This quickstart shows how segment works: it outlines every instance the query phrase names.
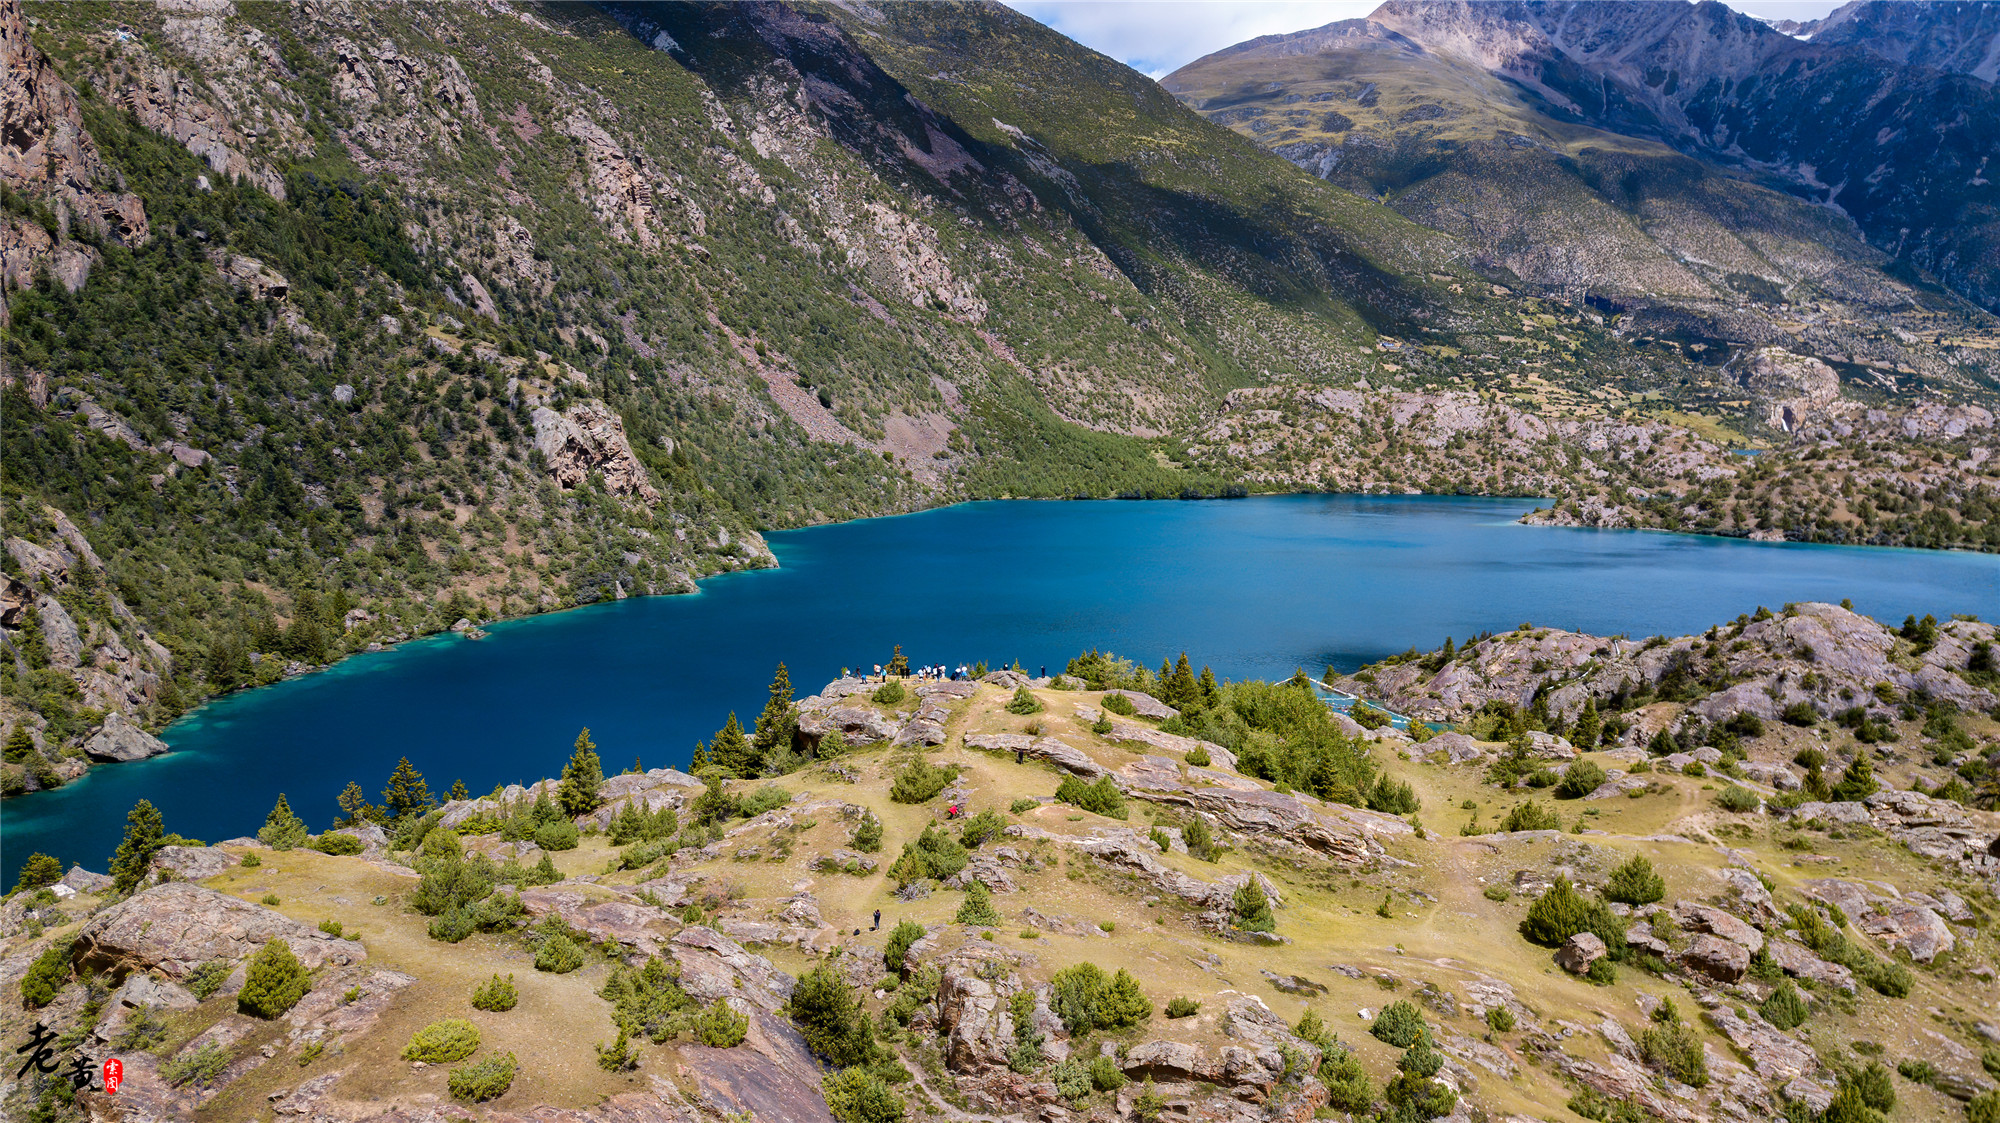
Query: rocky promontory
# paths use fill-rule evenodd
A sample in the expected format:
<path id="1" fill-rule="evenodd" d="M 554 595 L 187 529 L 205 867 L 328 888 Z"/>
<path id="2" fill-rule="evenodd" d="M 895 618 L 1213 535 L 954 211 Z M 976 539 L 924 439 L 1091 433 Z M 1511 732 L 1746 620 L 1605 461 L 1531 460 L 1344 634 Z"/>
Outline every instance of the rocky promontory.
<path id="1" fill-rule="evenodd" d="M 1530 628 L 1371 666 L 1336 685 L 1422 722 L 1392 728 L 1374 707 L 1336 715 L 1307 683 L 1216 683 L 1090 654 L 1053 679 L 838 681 L 708 745 L 694 767 L 604 776 L 586 740 L 557 778 L 439 804 L 350 808 L 357 821 L 315 835 L 281 808 L 259 834 L 210 846 L 138 832 L 108 876 L 38 864 L 0 910 L 1 1029 L 18 1045 L 46 1027 L 60 1060 L 121 1058 L 127 1083 L 65 1096 L 32 1070 L 4 1091 L 10 1116 L 59 1119 L 600 1120 L 1112 1120 L 1497 1119 L 1838 1119 L 1833 1104 L 1892 1100 L 1892 1118 L 1957 1118 L 1994 1109 L 1996 840 L 1994 682 L 1977 661 L 1994 629 L 1970 619 L 1891 628 L 1834 606 L 1803 604 L 1722 625 L 1703 636 L 1637 641 Z"/>

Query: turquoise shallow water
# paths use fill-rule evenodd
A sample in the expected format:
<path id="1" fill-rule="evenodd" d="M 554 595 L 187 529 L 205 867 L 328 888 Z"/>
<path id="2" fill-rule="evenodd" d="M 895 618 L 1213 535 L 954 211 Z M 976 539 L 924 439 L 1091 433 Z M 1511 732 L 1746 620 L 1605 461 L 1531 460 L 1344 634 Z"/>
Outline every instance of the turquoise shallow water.
<path id="1" fill-rule="evenodd" d="M 493 625 L 488 640 L 436 637 L 206 706 L 165 733 L 176 752 L 147 762 L 100 767 L 69 787 L 0 804 L 0 843 L 8 885 L 28 853 L 40 850 L 102 870 L 135 800 L 152 798 L 172 830 L 211 841 L 253 832 L 281 790 L 316 830 L 331 822 L 337 791 L 355 779 L 375 798 L 398 756 L 408 755 L 440 794 L 458 777 L 476 792 L 557 772 L 580 726 L 590 726 L 608 769 L 685 763 L 696 739 L 709 737 L 733 708 L 748 724 L 780 659 L 806 694 L 848 666 L 885 662 L 895 642 L 917 663 L 1020 662 L 1033 672 L 1095 645 L 1148 662 L 1182 650 L 1227 678 L 1288 676 L 1295 667 L 1347 669 L 1397 651 L 1525 622 L 1633 636 L 1698 630 L 1764 604 L 1846 598 L 1878 619 L 2000 611 L 2000 556 L 1771 544 L 1664 534 L 1525 527 L 1511 521 L 1534 504 L 1520 500 L 1298 496 L 1215 502 L 990 502 L 770 535 L 782 568 L 713 578 L 694 596 L 637 599 Z"/>

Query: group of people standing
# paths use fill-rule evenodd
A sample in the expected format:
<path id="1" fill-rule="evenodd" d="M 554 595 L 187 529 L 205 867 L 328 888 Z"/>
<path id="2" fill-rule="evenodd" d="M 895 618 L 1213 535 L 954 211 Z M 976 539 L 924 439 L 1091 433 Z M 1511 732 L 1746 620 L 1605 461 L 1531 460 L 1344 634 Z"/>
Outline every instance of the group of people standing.
<path id="1" fill-rule="evenodd" d="M 911 670 L 908 677 L 931 681 L 957 681 L 970 678 L 972 674 L 970 666 L 962 665 L 953 668 L 942 665 L 928 665 Z M 873 668 L 872 678 L 877 681 L 887 681 L 883 665 L 877 663 Z"/>

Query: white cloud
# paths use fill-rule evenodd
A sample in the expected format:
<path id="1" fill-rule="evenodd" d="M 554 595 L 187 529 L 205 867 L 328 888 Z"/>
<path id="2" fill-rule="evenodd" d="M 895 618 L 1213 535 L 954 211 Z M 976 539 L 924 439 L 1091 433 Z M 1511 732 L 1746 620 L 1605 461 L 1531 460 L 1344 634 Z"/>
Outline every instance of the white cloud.
<path id="1" fill-rule="evenodd" d="M 1364 17 L 1379 6 L 1379 0 L 1073 0 L 1004 0 L 1008 5 L 1095 50 L 1119 60 L 1157 79 L 1201 56 L 1261 35 L 1286 33 L 1318 27 L 1339 20 Z M 1771 19 L 1810 19 L 1825 15 L 1839 4 L 1840 0 L 1727 0 L 1732 7 Z"/>

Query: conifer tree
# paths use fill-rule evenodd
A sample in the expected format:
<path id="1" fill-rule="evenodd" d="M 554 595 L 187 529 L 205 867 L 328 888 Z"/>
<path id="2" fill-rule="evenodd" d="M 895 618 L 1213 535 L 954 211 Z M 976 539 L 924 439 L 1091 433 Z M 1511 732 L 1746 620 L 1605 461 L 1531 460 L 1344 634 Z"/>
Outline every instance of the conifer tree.
<path id="1" fill-rule="evenodd" d="M 284 794 L 280 793 L 274 806 L 257 836 L 260 841 L 275 850 L 286 851 L 303 844 L 307 839 L 309 833 L 305 823 L 293 813 Z"/>
<path id="2" fill-rule="evenodd" d="M 698 740 L 691 757 L 689 769 L 690 774 L 699 776 L 703 770 L 709 767 L 712 763 L 709 751 L 705 743 Z"/>
<path id="3" fill-rule="evenodd" d="M 407 814 L 421 815 L 427 813 L 434 801 L 422 776 L 410 763 L 406 757 L 402 757 L 395 768 L 382 795 L 385 810 L 392 821 L 399 821 Z"/>
<path id="4" fill-rule="evenodd" d="M 32 854 L 24 864 L 18 878 L 15 891 L 40 889 L 52 885 L 63 877 L 63 870 L 60 862 L 52 856 L 38 852 Z"/>
<path id="5" fill-rule="evenodd" d="M 572 756 L 563 770 L 557 798 L 564 813 L 571 818 L 594 811 L 602 802 L 599 792 L 604 779 L 600 759 L 590 738 L 588 728 L 583 728 L 574 743 Z"/>
<path id="6" fill-rule="evenodd" d="M 1198 683 L 1204 706 L 1212 707 L 1220 701 L 1220 689 L 1216 679 L 1209 667 L 1205 665 Z"/>
<path id="7" fill-rule="evenodd" d="M 124 836 L 109 865 L 116 893 L 129 893 L 143 881 L 154 855 L 164 844 L 164 830 L 162 818 L 158 810 L 149 800 L 140 799 L 128 814 Z"/>
<path id="8" fill-rule="evenodd" d="M 455 779 L 447 797 L 447 801 L 455 802 L 469 800 L 469 793 L 462 779 Z"/>
<path id="9" fill-rule="evenodd" d="M 337 798 L 337 805 L 343 814 L 335 826 L 350 826 L 357 825 L 368 817 L 371 809 L 365 798 L 365 794 L 356 782 L 350 781 Z"/>
<path id="10" fill-rule="evenodd" d="M 23 724 L 17 724 L 8 737 L 4 749 L 4 760 L 8 763 L 23 763 L 35 750 L 35 744 L 32 735 Z"/>
<path id="11" fill-rule="evenodd" d="M 904 655 L 900 644 L 895 644 L 892 657 L 888 665 L 886 673 L 892 676 L 907 676 L 909 672 L 909 659 Z"/>
<path id="12" fill-rule="evenodd" d="M 1602 722 L 1594 697 L 1590 697 L 1586 702 L 1578 717 L 1570 739 L 1575 747 L 1582 751 L 1588 751 L 1596 746 L 1601 734 Z"/>
<path id="13" fill-rule="evenodd" d="M 759 766 L 777 750 L 791 748 L 798 718 L 793 689 L 786 666 L 780 662 L 769 688 L 769 698 L 754 727 L 753 745 Z"/>
<path id="14" fill-rule="evenodd" d="M 1186 654 L 1182 652 L 1169 675 L 1163 683 L 1163 701 L 1179 709 L 1187 709 L 1199 706 L 1200 693 Z"/>
<path id="15" fill-rule="evenodd" d="M 760 771 L 761 761 L 754 748 L 745 736 L 736 715 L 732 710 L 724 727 L 713 738 L 709 751 L 710 763 L 738 777 L 756 777 Z"/>

